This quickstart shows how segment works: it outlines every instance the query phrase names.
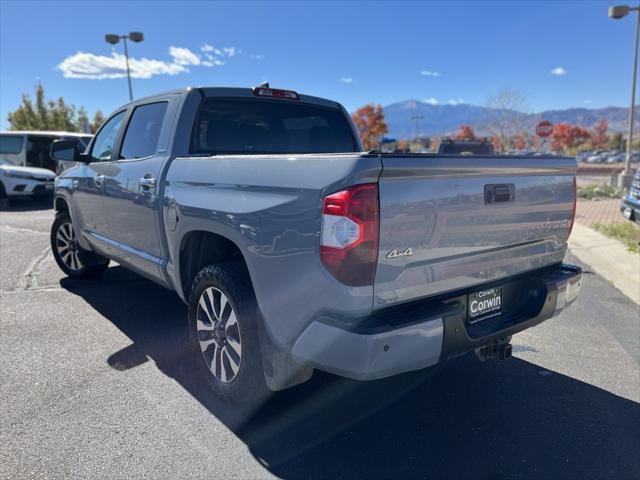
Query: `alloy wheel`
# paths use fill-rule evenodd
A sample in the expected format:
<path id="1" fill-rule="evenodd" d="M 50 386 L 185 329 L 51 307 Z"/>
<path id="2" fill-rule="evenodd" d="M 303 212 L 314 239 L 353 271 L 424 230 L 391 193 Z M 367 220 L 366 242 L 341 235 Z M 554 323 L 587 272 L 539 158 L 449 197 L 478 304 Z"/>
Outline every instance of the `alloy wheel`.
<path id="1" fill-rule="evenodd" d="M 236 316 L 231 303 L 222 291 L 214 287 L 209 287 L 204 290 L 199 298 L 196 316 L 196 326 L 198 339 L 203 357 L 211 373 L 221 382 L 228 383 L 236 378 L 241 364 L 242 352 L 240 331 Z"/>
<path id="2" fill-rule="evenodd" d="M 58 255 L 65 266 L 71 270 L 76 271 L 81 270 L 84 266 L 84 264 L 80 258 L 80 247 L 77 242 L 76 236 L 73 227 L 71 223 L 67 222 L 60 225 L 56 233 L 56 247 Z"/>

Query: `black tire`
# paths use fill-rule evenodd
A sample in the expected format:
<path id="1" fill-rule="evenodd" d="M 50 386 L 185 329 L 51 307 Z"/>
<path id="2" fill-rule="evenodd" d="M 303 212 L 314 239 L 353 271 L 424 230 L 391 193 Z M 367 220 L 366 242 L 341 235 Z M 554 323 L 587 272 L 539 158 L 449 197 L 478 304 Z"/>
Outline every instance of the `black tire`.
<path id="1" fill-rule="evenodd" d="M 76 278 L 94 278 L 103 274 L 107 269 L 109 264 L 109 260 L 90 251 L 84 249 L 77 244 L 71 218 L 67 213 L 62 213 L 57 215 L 52 226 L 50 237 L 51 247 L 55 260 L 58 265 L 69 277 Z M 71 241 L 67 242 L 59 237 L 59 233 L 60 229 L 64 229 L 65 235 Z M 65 243 L 69 248 L 65 249 Z"/>
<path id="2" fill-rule="evenodd" d="M 269 391 L 265 381 L 258 332 L 258 317 L 256 300 L 246 269 L 236 262 L 207 266 L 198 273 L 193 281 L 189 302 L 188 323 L 192 349 L 197 363 L 205 379 L 207 385 L 218 397 L 231 402 L 238 408 L 251 407 L 268 395 Z M 200 305 L 201 296 L 206 295 L 205 305 L 215 308 L 208 300 L 207 292 L 216 295 L 220 293 L 225 296 L 232 309 L 225 321 L 222 304 L 226 302 L 219 297 L 217 309 L 221 311 L 219 323 L 222 337 L 214 339 L 214 322 L 210 332 L 203 329 L 208 320 L 205 312 Z M 236 352 L 236 347 L 240 347 L 239 363 L 236 374 L 227 367 L 231 367 L 232 357 L 231 352 Z M 233 376 L 227 375 L 231 380 L 223 381 L 219 378 L 222 373 L 221 368 L 225 368 L 227 373 L 232 372 Z M 201 341 L 212 342 L 203 350 Z M 236 345 L 232 342 L 233 336 L 237 336 L 239 341 Z M 231 315 L 234 315 L 235 321 L 229 328 L 228 324 L 233 321 Z"/>
<path id="3" fill-rule="evenodd" d="M 7 208 L 10 206 L 8 197 L 6 193 L 6 190 L 2 182 L 0 182 L 0 208 Z"/>

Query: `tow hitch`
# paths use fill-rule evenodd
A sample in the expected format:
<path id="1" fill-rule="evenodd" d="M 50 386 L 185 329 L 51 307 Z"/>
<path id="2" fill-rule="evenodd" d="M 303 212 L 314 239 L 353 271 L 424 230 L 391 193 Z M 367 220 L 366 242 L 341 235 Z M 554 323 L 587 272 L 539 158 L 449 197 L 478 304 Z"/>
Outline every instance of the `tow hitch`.
<path id="1" fill-rule="evenodd" d="M 509 343 L 511 338 L 509 337 L 500 341 L 489 344 L 475 349 L 475 353 L 480 361 L 495 360 L 495 359 L 504 360 L 512 356 L 512 345 Z"/>

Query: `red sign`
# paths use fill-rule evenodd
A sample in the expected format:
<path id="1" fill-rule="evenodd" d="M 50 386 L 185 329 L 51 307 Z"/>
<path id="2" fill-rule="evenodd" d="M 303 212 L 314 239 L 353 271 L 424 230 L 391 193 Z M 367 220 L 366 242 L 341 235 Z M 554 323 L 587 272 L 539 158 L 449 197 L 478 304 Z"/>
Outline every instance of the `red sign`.
<path id="1" fill-rule="evenodd" d="M 536 125 L 536 135 L 543 138 L 548 137 L 553 133 L 553 125 L 550 121 L 543 120 Z"/>

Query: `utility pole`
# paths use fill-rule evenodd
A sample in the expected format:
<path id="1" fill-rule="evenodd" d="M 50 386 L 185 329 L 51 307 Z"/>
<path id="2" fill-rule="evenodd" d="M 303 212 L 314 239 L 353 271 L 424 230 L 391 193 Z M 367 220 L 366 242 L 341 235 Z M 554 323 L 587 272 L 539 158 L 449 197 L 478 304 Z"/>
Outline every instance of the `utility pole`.
<path id="1" fill-rule="evenodd" d="M 416 124 L 416 140 L 419 140 L 420 136 L 420 121 L 424 119 L 424 115 L 414 115 L 410 117 L 412 118 L 410 119 L 415 120 Z"/>

